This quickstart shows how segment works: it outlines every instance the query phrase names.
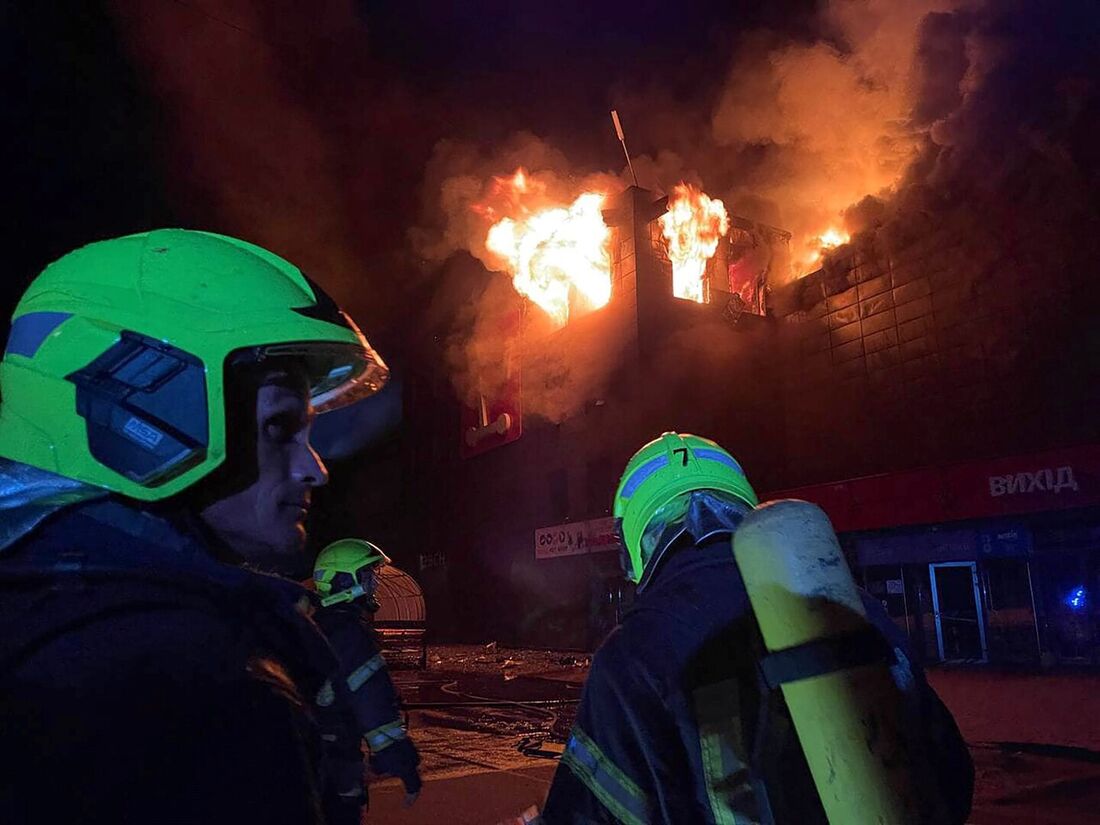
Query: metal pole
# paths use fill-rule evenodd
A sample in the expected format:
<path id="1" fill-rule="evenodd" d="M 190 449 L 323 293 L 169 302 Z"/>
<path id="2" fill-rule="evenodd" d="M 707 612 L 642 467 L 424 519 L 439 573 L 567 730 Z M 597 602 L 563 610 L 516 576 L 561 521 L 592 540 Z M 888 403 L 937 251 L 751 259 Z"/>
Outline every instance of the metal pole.
<path id="1" fill-rule="evenodd" d="M 1033 614 L 1033 627 L 1035 631 L 1037 646 L 1037 657 L 1041 663 L 1042 652 L 1041 637 L 1038 622 L 1039 616 L 1037 610 L 1030 566 L 1030 559 L 1025 562 L 1025 568 L 1027 572 L 1030 596 Z"/>
<path id="2" fill-rule="evenodd" d="M 910 619 L 908 611 L 907 596 L 907 590 L 905 576 L 905 565 L 899 565 L 899 567 L 901 574 L 903 602 L 903 607 L 905 618 L 907 640 L 912 643 L 910 624 Z"/>
<path id="3" fill-rule="evenodd" d="M 945 653 L 941 621 L 936 574 L 937 565 L 933 563 L 929 565 L 931 592 L 932 590 L 933 607 L 937 637 L 937 645 L 940 661 L 945 661 Z"/>
<path id="4" fill-rule="evenodd" d="M 988 652 L 985 625 L 984 605 L 983 605 L 977 570 L 977 562 L 970 562 L 969 565 L 971 573 L 973 590 L 980 640 L 982 657 L 981 662 L 988 662 Z"/>
<path id="5" fill-rule="evenodd" d="M 634 186 L 637 187 L 638 183 L 632 164 L 629 152 L 626 145 L 624 133 L 616 110 L 611 110 L 611 115 L 616 131 L 617 136 L 623 147 L 624 151 L 632 177 Z"/>

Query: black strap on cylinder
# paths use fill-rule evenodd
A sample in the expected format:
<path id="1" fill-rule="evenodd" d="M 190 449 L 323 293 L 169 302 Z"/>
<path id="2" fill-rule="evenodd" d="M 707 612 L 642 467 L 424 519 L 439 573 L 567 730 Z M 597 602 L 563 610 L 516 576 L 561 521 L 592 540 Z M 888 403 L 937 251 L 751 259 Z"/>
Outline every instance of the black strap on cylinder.
<path id="1" fill-rule="evenodd" d="M 863 629 L 838 636 L 824 638 L 770 653 L 761 660 L 761 669 L 767 686 L 773 690 L 780 685 L 865 665 L 880 664 L 893 665 L 896 660 L 893 648 L 875 628 L 869 626 Z"/>

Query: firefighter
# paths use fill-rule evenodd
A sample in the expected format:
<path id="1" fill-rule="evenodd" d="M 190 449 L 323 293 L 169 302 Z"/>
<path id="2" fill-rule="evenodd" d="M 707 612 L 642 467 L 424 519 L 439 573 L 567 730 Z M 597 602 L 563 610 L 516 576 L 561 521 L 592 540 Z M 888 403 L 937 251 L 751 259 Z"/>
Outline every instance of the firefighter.
<path id="1" fill-rule="evenodd" d="M 760 667 L 763 645 L 731 547 L 731 537 L 744 517 L 757 506 L 757 497 L 738 462 L 715 442 L 694 435 L 667 433 L 641 448 L 630 460 L 615 493 L 614 508 L 626 577 L 637 586 L 635 604 L 596 653 L 574 727 L 551 786 L 540 821 L 553 825 L 580 823 L 821 823 L 826 818 L 780 692 L 769 687 Z M 951 822 L 965 822 L 972 788 L 972 764 L 954 722 L 908 659 L 900 659 L 898 682 L 917 697 L 928 736 L 940 750 L 944 791 L 952 800 Z M 896 628 L 878 613 L 871 618 Z"/>
<path id="2" fill-rule="evenodd" d="M 313 415 L 378 390 L 388 372 L 349 318 L 293 265 L 262 248 L 230 237 L 185 230 L 158 230 L 87 245 L 50 264 L 29 286 L 16 309 L 0 371 L 0 680 L 0 821 L 13 823 L 228 822 L 320 823 L 319 737 L 306 703 L 337 665 L 327 642 L 307 616 L 310 598 L 301 586 L 269 573 L 301 570 L 311 492 L 328 478 L 308 439 Z"/>
<path id="3" fill-rule="evenodd" d="M 313 580 L 321 605 L 314 617 L 331 643 L 340 664 L 333 681 L 326 682 L 316 698 L 322 727 L 327 762 L 325 800 L 330 823 L 358 823 L 369 802 L 364 780 L 362 741 L 370 748 L 370 767 L 375 774 L 387 774 L 400 778 L 406 790 L 405 806 L 413 805 L 420 791 L 419 757 L 403 723 L 399 700 L 371 624 L 371 615 L 379 609 L 376 593 L 380 568 L 391 561 L 380 548 L 368 541 L 350 538 L 334 542 L 323 549 L 316 559 Z"/>

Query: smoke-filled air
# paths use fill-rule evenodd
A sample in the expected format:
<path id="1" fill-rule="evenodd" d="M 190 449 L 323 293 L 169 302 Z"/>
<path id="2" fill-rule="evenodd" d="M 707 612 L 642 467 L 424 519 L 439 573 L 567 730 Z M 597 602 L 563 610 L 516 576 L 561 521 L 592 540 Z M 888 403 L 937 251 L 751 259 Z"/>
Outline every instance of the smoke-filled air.
<path id="1" fill-rule="evenodd" d="M 637 55 L 629 70 L 598 56 L 602 34 L 541 39 L 539 49 L 520 47 L 499 65 L 491 49 L 479 54 L 474 30 L 452 39 L 443 29 L 466 18 L 434 9 L 435 39 L 422 45 L 414 15 L 371 14 L 365 30 L 353 2 L 325 4 L 325 14 L 278 12 L 257 0 L 235 0 L 225 22 L 178 3 L 148 11 L 131 2 L 118 4 L 119 26 L 151 82 L 176 103 L 162 151 L 195 204 L 205 204 L 228 232 L 247 227 L 256 241 L 279 239 L 279 250 L 326 276 L 337 297 L 373 326 L 424 310 L 446 319 L 448 346 L 483 353 L 474 330 L 496 327 L 474 321 L 483 287 L 449 290 L 442 283 L 464 254 L 525 302 L 529 316 L 559 329 L 573 312 L 601 306 L 609 300 L 607 232 L 600 211 L 633 180 L 609 114 L 618 109 L 639 186 L 668 197 L 683 184 L 723 207 L 732 224 L 744 217 L 791 233 L 789 263 L 768 269 L 771 290 L 823 267 L 834 251 L 866 231 L 912 232 L 964 201 L 992 237 L 1013 236 L 991 219 L 1001 204 L 1031 200 L 1034 209 L 1066 218 L 1042 222 L 1052 260 L 1071 248 L 1071 218 L 1087 209 L 1089 178 L 1080 168 L 1082 123 L 1094 92 L 1096 49 L 1086 45 L 1089 23 L 1078 0 L 1041 4 L 1019 0 L 829 0 L 810 10 L 798 3 L 772 4 L 703 35 L 697 21 L 685 29 L 700 40 L 680 49 L 683 67 Z M 666 241 L 679 243 L 684 226 L 708 232 L 706 220 L 680 220 L 675 209 L 665 218 Z M 417 75 L 417 62 L 428 58 L 454 74 L 428 83 Z M 699 261 L 681 263 L 676 290 L 690 298 Z M 456 387 L 467 396 L 474 363 L 454 371 Z M 701 235 L 691 239 L 692 256 L 708 248 Z M 972 266 L 978 266 L 986 245 L 975 243 Z"/>
<path id="2" fill-rule="evenodd" d="M 673 198 L 661 223 L 674 265 L 677 295 L 700 300 L 699 271 L 706 262 L 707 233 L 715 241 L 728 227 L 729 213 L 791 232 L 790 266 L 768 273 L 772 289 L 820 268 L 827 256 L 883 212 L 904 184 L 919 183 L 952 131 L 952 123 L 977 94 L 1002 53 L 992 48 L 981 21 L 995 27 L 994 14 L 978 2 L 943 0 L 897 3 L 886 0 L 833 0 L 821 8 L 806 32 L 797 37 L 767 28 L 742 32 L 728 44 L 728 67 L 722 83 L 700 84 L 706 95 L 690 101 L 675 100 L 659 89 L 623 92 L 627 143 L 640 148 L 633 161 L 640 185 Z M 531 133 L 516 133 L 499 145 L 476 145 L 452 137 L 438 143 L 426 172 L 420 225 L 409 236 L 419 258 L 431 267 L 462 250 L 511 283 L 559 327 L 568 321 L 571 294 L 593 308 L 607 302 L 610 288 L 600 205 L 632 182 L 608 121 L 576 126 L 607 134 L 608 160 L 600 169 L 573 164 L 563 151 Z M 467 328 L 454 331 L 472 355 L 483 350 Z M 684 227 L 704 232 L 685 247 Z M 697 260 L 678 262 L 677 257 L 694 252 Z M 689 190 L 698 210 L 687 210 Z"/>

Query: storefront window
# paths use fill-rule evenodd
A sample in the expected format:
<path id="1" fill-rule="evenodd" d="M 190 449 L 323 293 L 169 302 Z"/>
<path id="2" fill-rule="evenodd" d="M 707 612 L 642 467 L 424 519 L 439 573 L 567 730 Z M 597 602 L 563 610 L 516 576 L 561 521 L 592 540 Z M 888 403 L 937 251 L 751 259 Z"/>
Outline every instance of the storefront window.
<path id="1" fill-rule="evenodd" d="M 1023 559 L 987 559 L 982 564 L 982 580 L 987 609 L 989 655 L 995 661 L 1030 663 L 1036 661 L 1039 654 L 1034 612 L 1032 602 L 1029 562 Z"/>
<path id="2" fill-rule="evenodd" d="M 1035 564 L 1034 576 L 1037 591 L 1036 598 L 1042 611 L 1041 628 L 1044 657 L 1048 663 L 1087 663 L 1100 664 L 1100 638 L 1098 634 L 1098 618 L 1095 594 L 1100 583 L 1100 553 L 1088 552 L 1064 552 L 1047 554 Z"/>

